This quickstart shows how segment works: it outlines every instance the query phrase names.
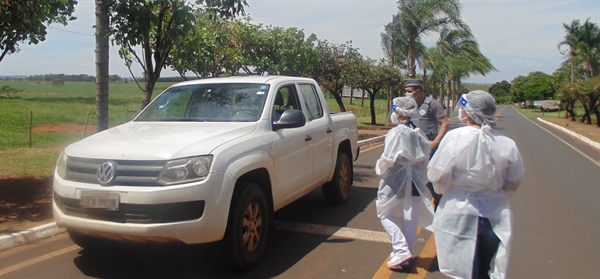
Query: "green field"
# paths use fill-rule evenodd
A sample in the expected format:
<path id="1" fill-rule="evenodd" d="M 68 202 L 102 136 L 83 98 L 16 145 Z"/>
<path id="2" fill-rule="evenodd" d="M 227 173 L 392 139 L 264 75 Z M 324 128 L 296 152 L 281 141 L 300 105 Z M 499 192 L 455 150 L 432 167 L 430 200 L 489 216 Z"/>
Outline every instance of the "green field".
<path id="1" fill-rule="evenodd" d="M 95 84 L 90 82 L 67 82 L 62 86 L 55 86 L 50 83 L 30 81 L 11 81 L 1 80 L 0 87 L 7 85 L 23 91 L 9 98 L 4 97 L 0 98 L 0 109 L 2 118 L 0 122 L 0 152 L 3 167 L 0 173 L 0 177 L 15 176 L 35 176 L 51 174 L 57 157 L 65 146 L 84 137 L 84 131 L 72 132 L 31 132 L 31 147 L 30 148 L 30 119 L 32 130 L 42 125 L 53 126 L 61 124 L 72 124 L 83 125 L 88 124 L 86 134 L 89 135 L 95 131 L 96 121 L 96 93 Z M 111 83 L 109 89 L 109 126 L 119 125 L 131 119 L 142 103 L 143 93 L 134 82 L 128 83 Z M 347 110 L 355 113 L 359 126 L 370 126 L 369 98 L 365 98 L 363 107 L 361 99 L 353 99 L 351 105 L 349 99 L 344 99 Z M 387 105 L 385 100 L 376 100 L 377 123 L 384 123 L 387 118 Z M 169 86 L 174 83 L 157 83 L 154 97 Z M 332 111 L 339 111 L 338 103 L 332 98 L 327 100 L 328 104 Z"/>
<path id="2" fill-rule="evenodd" d="M 3 167 L 0 173 L 0 177 L 29 175 L 34 176 L 51 174 L 57 157 L 65 146 L 84 137 L 83 131 L 73 132 L 32 132 L 31 137 L 31 147 L 29 147 L 30 136 L 29 129 L 31 115 L 31 124 L 33 128 L 46 124 L 51 126 L 61 124 L 71 124 L 84 125 L 88 123 L 87 136 L 95 131 L 96 119 L 95 97 L 96 93 L 95 84 L 90 82 L 68 82 L 61 86 L 55 86 L 45 82 L 19 81 L 11 81 L 1 80 L 0 86 L 8 85 L 24 91 L 8 98 L 4 97 L 0 98 L 0 110 L 2 118 L 0 122 L 0 155 Z M 141 105 L 143 93 L 134 82 L 129 83 L 111 83 L 109 91 L 109 126 L 119 125 L 131 119 Z M 356 116 L 359 127 L 368 128 L 371 122 L 369 103 L 369 99 L 352 99 L 352 105 L 347 97 L 343 101 L 347 110 L 353 112 Z M 375 102 L 376 121 L 380 126 L 387 121 L 387 101 L 378 98 Z M 328 98 L 327 103 L 333 113 L 339 111 L 339 107 L 333 98 Z M 173 83 L 157 83 L 154 97 Z M 521 111 L 528 117 L 539 117 L 543 113 L 525 109 Z M 468 90 L 488 90 L 488 86 L 467 86 Z M 545 113 L 545 117 L 559 117 L 557 112 Z"/>

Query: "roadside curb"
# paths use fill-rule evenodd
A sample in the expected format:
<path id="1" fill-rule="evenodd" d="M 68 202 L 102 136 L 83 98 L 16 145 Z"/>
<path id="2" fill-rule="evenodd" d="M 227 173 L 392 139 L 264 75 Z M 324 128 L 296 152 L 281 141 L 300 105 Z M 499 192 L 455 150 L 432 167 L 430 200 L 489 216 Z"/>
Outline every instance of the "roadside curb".
<path id="1" fill-rule="evenodd" d="M 595 148 L 600 150 L 600 143 L 594 141 L 586 137 L 571 131 L 561 126 L 542 119 L 541 118 L 537 118 L 537 120 L 545 124 L 552 126 L 552 127 L 560 130 L 565 133 L 569 134 L 569 135 L 578 139 L 582 141 Z"/>
<path id="2" fill-rule="evenodd" d="M 6 235 L 0 236 L 0 251 L 1 251 L 18 246 L 29 243 L 37 241 L 44 238 L 51 237 L 55 235 L 67 231 L 63 228 L 58 228 L 55 222 L 42 225 L 23 231 Z"/>
<path id="3" fill-rule="evenodd" d="M 385 135 L 381 135 L 383 136 L 379 136 L 372 138 L 364 140 L 358 141 L 359 146 L 365 145 L 368 144 L 377 142 L 382 141 L 385 139 Z"/>
<path id="4" fill-rule="evenodd" d="M 0 236 L 0 251 L 6 250 L 14 247 L 33 242 L 46 238 L 51 237 L 57 234 L 61 233 L 66 232 L 66 228 L 59 228 L 56 224 L 56 222 L 46 224 L 42 225 L 23 231 Z M 358 140 L 358 145 L 360 146 L 385 140 L 385 136 L 386 135 L 359 141 Z"/>

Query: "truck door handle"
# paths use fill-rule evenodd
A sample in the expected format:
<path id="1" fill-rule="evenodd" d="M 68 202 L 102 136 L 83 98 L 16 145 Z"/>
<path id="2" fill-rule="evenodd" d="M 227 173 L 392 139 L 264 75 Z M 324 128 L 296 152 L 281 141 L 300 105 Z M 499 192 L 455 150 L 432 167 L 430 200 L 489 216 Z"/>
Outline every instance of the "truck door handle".
<path id="1" fill-rule="evenodd" d="M 305 141 L 308 141 L 312 140 L 312 137 L 309 135 L 308 134 L 305 138 Z"/>
<path id="2" fill-rule="evenodd" d="M 329 127 L 328 127 L 326 132 L 329 133 L 331 133 L 333 130 Z"/>

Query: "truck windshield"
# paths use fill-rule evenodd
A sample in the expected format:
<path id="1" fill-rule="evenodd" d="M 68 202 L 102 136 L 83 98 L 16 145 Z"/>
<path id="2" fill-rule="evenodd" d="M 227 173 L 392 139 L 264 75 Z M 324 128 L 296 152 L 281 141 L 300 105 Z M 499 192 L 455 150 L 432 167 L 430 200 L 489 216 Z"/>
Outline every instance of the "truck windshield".
<path id="1" fill-rule="evenodd" d="M 169 121 L 222 122 L 248 122 L 257 121 L 261 115 L 269 88 L 269 84 L 241 83 L 224 83 L 220 84 L 199 84 L 178 86 L 172 87 L 161 94 L 154 100 L 147 107 L 134 121 Z"/>

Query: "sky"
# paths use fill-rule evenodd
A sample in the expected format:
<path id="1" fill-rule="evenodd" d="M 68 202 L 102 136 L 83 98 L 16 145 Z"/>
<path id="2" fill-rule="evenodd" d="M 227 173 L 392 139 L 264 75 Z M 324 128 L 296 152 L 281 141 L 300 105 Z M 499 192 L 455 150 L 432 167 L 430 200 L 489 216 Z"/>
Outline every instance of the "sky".
<path id="1" fill-rule="evenodd" d="M 474 74 L 462 82 L 490 84 L 504 80 L 511 82 L 515 77 L 535 71 L 541 71 L 550 74 L 566 59 L 557 46 L 565 37 L 563 23 L 569 24 L 576 19 L 582 22 L 589 18 L 591 22 L 598 24 L 600 17 L 600 0 L 474 0 L 462 2 L 462 19 L 469 25 L 482 53 L 488 58 L 498 71 L 483 76 Z M 247 0 L 246 13 L 257 23 L 288 28 L 295 27 L 303 30 L 306 36 L 314 33 L 318 39 L 336 43 L 352 42 L 353 47 L 358 48 L 363 56 L 375 59 L 385 58 L 380 43 L 380 34 L 398 10 L 396 0 Z M 48 26 L 46 40 L 36 45 L 20 44 L 20 52 L 8 55 L 0 62 L 0 75 L 71 74 L 82 74 L 95 75 L 94 0 L 79 0 L 74 14 L 78 19 L 66 25 L 54 24 Z M 117 48 L 113 47 L 110 51 L 109 73 L 126 77 L 132 76 L 118 55 Z M 426 45 L 433 46 L 438 38 L 438 34 L 433 33 L 423 39 Z M 161 77 L 179 76 L 168 69 L 163 69 Z M 141 76 L 142 70 L 135 64 L 132 69 L 136 76 Z"/>

